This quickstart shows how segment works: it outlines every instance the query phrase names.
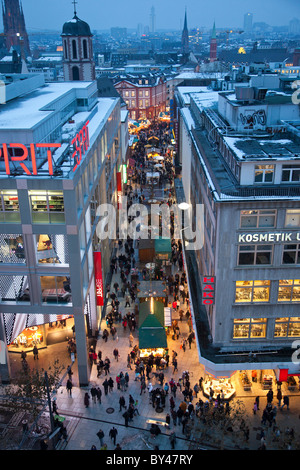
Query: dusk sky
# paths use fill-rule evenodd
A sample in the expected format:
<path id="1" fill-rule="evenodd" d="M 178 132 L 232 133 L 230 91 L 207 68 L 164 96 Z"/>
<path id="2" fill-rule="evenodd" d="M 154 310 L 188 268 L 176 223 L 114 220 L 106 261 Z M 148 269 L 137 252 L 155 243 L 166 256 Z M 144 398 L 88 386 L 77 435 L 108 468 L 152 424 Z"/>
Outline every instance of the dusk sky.
<path id="1" fill-rule="evenodd" d="M 227 27 L 238 28 L 243 26 L 243 16 L 248 11 L 253 13 L 253 22 L 265 22 L 273 26 L 280 25 L 287 25 L 291 19 L 295 17 L 300 18 L 300 0 L 294 0 L 195 0 L 152 0 L 148 1 L 140 0 L 114 0 L 110 1 L 98 0 L 78 0 L 76 7 L 78 15 L 83 20 L 88 22 L 92 30 L 104 30 L 116 26 L 136 29 L 139 22 L 145 26 L 150 24 L 150 9 L 154 5 L 156 16 L 156 29 L 170 29 L 177 30 L 182 28 L 185 8 L 187 8 L 188 28 L 205 27 L 210 28 L 215 20 L 217 28 Z M 23 9 L 25 14 L 26 25 L 28 30 L 54 29 L 60 31 L 64 22 L 72 18 L 73 14 L 73 5 L 71 0 L 22 0 Z"/>

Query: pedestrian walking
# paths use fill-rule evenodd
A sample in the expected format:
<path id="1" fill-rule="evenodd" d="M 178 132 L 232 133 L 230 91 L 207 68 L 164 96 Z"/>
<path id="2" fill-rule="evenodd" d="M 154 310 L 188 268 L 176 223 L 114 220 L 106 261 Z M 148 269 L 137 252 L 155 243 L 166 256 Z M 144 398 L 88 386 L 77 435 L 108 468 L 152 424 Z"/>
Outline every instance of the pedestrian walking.
<path id="1" fill-rule="evenodd" d="M 102 429 L 98 429 L 100 430 L 97 432 L 98 439 L 99 437 L 100 445 L 102 448 L 103 444 L 104 433 Z"/>
<path id="2" fill-rule="evenodd" d="M 116 445 L 116 439 L 118 432 L 116 428 L 114 427 L 109 431 L 109 435 L 112 440 L 113 440 L 113 444 Z"/>
<path id="3" fill-rule="evenodd" d="M 97 387 L 96 392 L 97 390 L 97 399 L 100 404 L 101 404 L 102 391 L 101 391 L 100 387 Z"/>
<path id="4" fill-rule="evenodd" d="M 38 350 L 36 346 L 36 344 L 33 349 L 34 360 L 39 359 L 38 354 Z"/>
<path id="5" fill-rule="evenodd" d="M 278 404 L 279 408 L 281 406 L 282 394 L 281 390 L 279 389 L 278 388 L 277 395 Z"/>
<path id="6" fill-rule="evenodd" d="M 171 448 L 174 449 L 175 449 L 176 439 L 176 435 L 174 431 L 173 430 L 170 434 L 169 439 L 171 444 Z"/>
<path id="7" fill-rule="evenodd" d="M 133 343 L 133 338 L 134 340 L 132 333 L 130 333 L 129 338 L 129 347 L 132 347 Z"/>
<path id="8" fill-rule="evenodd" d="M 113 351 L 113 354 L 116 361 L 118 361 L 119 356 L 119 352 L 117 348 L 116 347 Z"/>
<path id="9" fill-rule="evenodd" d="M 281 410 L 286 406 L 289 411 L 289 398 L 286 394 L 283 398 L 283 405 L 281 406 Z"/>
<path id="10" fill-rule="evenodd" d="M 93 402 L 96 403 L 97 397 L 97 390 L 95 386 L 93 386 L 90 391 Z"/>
<path id="11" fill-rule="evenodd" d="M 68 393 L 71 398 L 72 396 L 72 391 L 73 385 L 71 380 L 69 379 L 68 378 L 66 385 L 67 393 Z"/>
<path id="12" fill-rule="evenodd" d="M 84 398 L 84 404 L 87 409 L 89 407 L 90 399 L 88 392 L 86 392 Z"/>

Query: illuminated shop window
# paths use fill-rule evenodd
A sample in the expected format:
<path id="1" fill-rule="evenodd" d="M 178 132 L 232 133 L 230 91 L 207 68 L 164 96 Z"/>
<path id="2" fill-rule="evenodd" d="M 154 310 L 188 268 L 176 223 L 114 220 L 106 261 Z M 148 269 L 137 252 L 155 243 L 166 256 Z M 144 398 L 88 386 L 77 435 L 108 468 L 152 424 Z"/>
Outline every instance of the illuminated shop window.
<path id="1" fill-rule="evenodd" d="M 300 244 L 291 244 L 287 245 L 284 245 L 283 250 L 282 264 L 300 264 Z"/>
<path id="2" fill-rule="evenodd" d="M 262 210 L 245 210 L 241 211 L 241 215 L 240 226 L 242 228 L 260 228 L 275 227 L 276 223 L 276 210 L 268 209 Z"/>
<path id="3" fill-rule="evenodd" d="M 0 191 L 0 222 L 15 223 L 20 223 L 21 219 L 20 218 L 20 211 L 19 204 L 18 195 L 17 191 Z"/>
<path id="4" fill-rule="evenodd" d="M 279 280 L 278 297 L 278 302 L 299 302 L 300 300 L 300 279 L 289 279 L 287 280 Z"/>
<path id="5" fill-rule="evenodd" d="M 67 238 L 65 235 L 59 234 L 39 234 L 35 235 L 36 239 L 36 255 L 38 264 L 58 264 L 66 266 L 70 265 L 69 264 L 69 256 Z"/>
<path id="6" fill-rule="evenodd" d="M 274 172 L 274 165 L 256 165 L 255 168 L 255 177 L 254 179 L 255 183 L 271 183 L 273 182 Z"/>
<path id="7" fill-rule="evenodd" d="M 40 278 L 42 298 L 42 303 L 69 303 L 71 300 L 71 291 L 70 278 L 66 276 L 41 276 Z"/>
<path id="8" fill-rule="evenodd" d="M 32 215 L 32 223 L 65 223 L 64 206 L 64 200 L 62 191 L 30 191 L 29 195 L 31 203 Z"/>
<path id="9" fill-rule="evenodd" d="M 270 286 L 270 280 L 256 280 L 254 281 L 236 281 L 235 303 L 240 303 L 263 302 L 269 302 Z"/>
<path id="10" fill-rule="evenodd" d="M 299 337 L 300 335 L 300 317 L 284 317 L 282 318 L 276 318 L 275 324 L 274 337 Z"/>
<path id="11" fill-rule="evenodd" d="M 233 327 L 233 339 L 258 339 L 266 337 L 266 333 L 267 319 L 265 318 L 260 318 L 256 319 L 250 318 L 245 319 L 235 319 Z"/>
<path id="12" fill-rule="evenodd" d="M 268 265 L 272 264 L 273 245 L 240 245 L 238 251 L 238 265 Z"/>
<path id="13" fill-rule="evenodd" d="M 285 226 L 286 227 L 300 227 L 300 209 L 288 209 L 287 211 L 286 209 Z"/>

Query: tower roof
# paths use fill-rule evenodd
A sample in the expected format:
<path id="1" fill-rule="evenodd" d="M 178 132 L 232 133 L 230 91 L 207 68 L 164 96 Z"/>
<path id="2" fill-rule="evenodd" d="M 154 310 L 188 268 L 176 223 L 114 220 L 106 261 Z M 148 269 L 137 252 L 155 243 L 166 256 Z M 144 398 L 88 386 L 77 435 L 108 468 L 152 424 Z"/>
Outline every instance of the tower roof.
<path id="1" fill-rule="evenodd" d="M 78 17 L 75 11 L 75 13 L 74 18 L 67 22 L 63 25 L 62 35 L 77 36 L 92 36 L 91 29 L 90 31 L 90 26 L 84 21 L 78 18 Z"/>

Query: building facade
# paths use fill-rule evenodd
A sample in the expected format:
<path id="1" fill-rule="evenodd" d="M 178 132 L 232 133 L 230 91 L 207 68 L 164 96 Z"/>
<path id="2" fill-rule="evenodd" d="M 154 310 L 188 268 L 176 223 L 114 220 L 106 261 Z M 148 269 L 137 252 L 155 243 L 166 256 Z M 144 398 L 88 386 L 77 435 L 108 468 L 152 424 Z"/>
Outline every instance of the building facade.
<path id="1" fill-rule="evenodd" d="M 286 118 L 296 122 L 299 111 L 297 106 L 284 100 L 280 91 L 277 98 L 272 93 L 269 100 L 265 89 L 264 98 L 249 100 L 245 103 L 245 95 L 240 95 L 238 90 L 216 94 L 215 99 L 207 100 L 204 93 L 190 93 L 190 106 L 181 109 L 180 128 L 183 187 L 192 208 L 199 204 L 204 206 L 204 246 L 195 254 L 200 294 L 199 299 L 191 299 L 196 324 L 201 316 L 207 322 L 211 348 L 215 351 L 208 361 L 199 342 L 200 359 L 216 374 L 232 373 L 236 370 L 269 369 L 276 370 L 279 378 L 282 370 L 292 375 L 298 373 L 299 366 L 292 361 L 293 342 L 300 337 L 300 319 L 299 315 L 300 295 L 300 259 L 298 255 L 300 235 L 300 167 L 299 160 L 300 143 L 298 127 L 287 126 Z M 254 77 L 255 91 L 246 86 L 245 93 L 253 93 L 258 98 L 261 77 Z M 210 290 L 206 291 L 203 286 L 203 277 L 211 280 Z M 197 222 L 193 214 L 189 220 L 195 231 Z M 256 358 L 254 365 L 252 358 L 253 353 Z"/>
<path id="2" fill-rule="evenodd" d="M 4 157 L 0 163 L 1 195 L 1 218 L 0 223 L 1 245 L 1 286 L 1 338 L 7 345 L 7 363 L 1 365 L 1 380 L 9 379 L 9 351 L 32 350 L 32 345 L 23 342 L 29 327 L 39 333 L 38 347 L 47 347 L 50 340 L 49 323 L 64 319 L 70 320 L 76 331 L 77 361 L 80 385 L 87 384 L 89 379 L 88 340 L 98 330 L 103 307 L 105 279 L 109 272 L 113 240 L 99 240 L 97 229 L 99 218 L 97 211 L 98 205 L 107 203 L 115 205 L 117 201 L 116 181 L 118 172 L 123 159 L 121 152 L 127 150 L 120 140 L 126 138 L 122 124 L 120 100 L 115 98 L 98 98 L 97 82 L 64 82 L 45 85 L 43 75 L 30 75 L 18 83 L 13 97 L 2 106 L 0 140 Z"/>

